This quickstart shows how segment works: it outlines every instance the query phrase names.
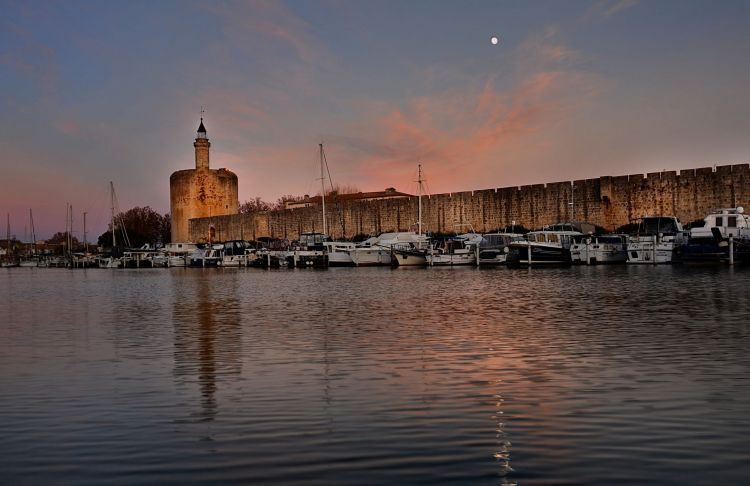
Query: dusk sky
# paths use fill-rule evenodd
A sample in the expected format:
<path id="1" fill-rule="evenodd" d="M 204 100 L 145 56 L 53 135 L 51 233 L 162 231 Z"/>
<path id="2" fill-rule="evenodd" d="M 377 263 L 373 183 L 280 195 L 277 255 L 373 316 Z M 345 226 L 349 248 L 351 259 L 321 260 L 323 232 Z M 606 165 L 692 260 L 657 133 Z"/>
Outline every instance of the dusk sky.
<path id="1" fill-rule="evenodd" d="M 238 173 L 240 202 L 257 196 L 273 202 L 282 194 L 314 194 L 318 189 L 318 143 L 324 142 L 333 182 L 373 192 L 390 186 L 414 193 L 417 163 L 423 163 L 430 193 L 438 193 L 748 162 L 750 158 L 750 1 L 391 1 L 212 2 L 204 1 L 0 2 L 0 212 L 11 214 L 12 233 L 22 239 L 32 207 L 39 238 L 64 230 L 65 203 L 73 203 L 78 237 L 82 211 L 89 211 L 90 240 L 105 230 L 108 216 L 108 181 L 114 181 L 121 209 L 148 205 L 162 213 L 169 212 L 169 176 L 173 171 L 194 167 L 192 144 L 203 105 L 213 168 L 226 167 Z"/>

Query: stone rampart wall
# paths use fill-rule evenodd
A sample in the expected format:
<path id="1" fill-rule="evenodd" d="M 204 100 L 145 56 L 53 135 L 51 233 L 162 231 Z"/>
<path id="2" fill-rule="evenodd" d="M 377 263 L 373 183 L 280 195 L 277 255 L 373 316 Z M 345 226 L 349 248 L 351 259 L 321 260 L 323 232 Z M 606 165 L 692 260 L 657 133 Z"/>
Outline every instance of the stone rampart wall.
<path id="1" fill-rule="evenodd" d="M 706 168 L 612 177 L 608 176 L 592 179 L 423 196 L 423 230 L 440 232 L 465 231 L 471 226 L 477 232 L 487 232 L 510 225 L 513 221 L 528 228 L 536 228 L 561 221 L 588 221 L 612 231 L 636 218 L 649 215 L 676 215 L 684 223 L 703 218 L 711 208 L 742 205 L 750 210 L 750 164 L 740 164 Z M 301 232 L 322 231 L 322 217 L 319 206 L 245 215 L 235 215 L 189 220 L 190 241 L 206 241 L 210 226 L 214 227 L 216 241 L 270 237 L 296 239 Z M 335 238 L 364 234 L 377 234 L 388 231 L 404 231 L 416 228 L 418 209 L 417 197 L 340 203 L 326 202 L 328 231 Z"/>

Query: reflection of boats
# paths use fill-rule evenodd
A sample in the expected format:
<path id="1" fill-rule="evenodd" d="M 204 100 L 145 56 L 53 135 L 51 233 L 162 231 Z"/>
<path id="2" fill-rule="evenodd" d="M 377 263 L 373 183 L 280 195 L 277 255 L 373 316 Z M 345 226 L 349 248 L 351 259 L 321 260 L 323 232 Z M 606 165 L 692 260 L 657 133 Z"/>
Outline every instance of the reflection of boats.
<path id="1" fill-rule="evenodd" d="M 440 240 L 430 249 L 426 256 L 427 261 L 429 265 L 435 266 L 476 265 L 477 249 L 482 238 L 482 235 L 472 234 L 465 234 Z"/>
<path id="2" fill-rule="evenodd" d="M 593 225 L 586 223 L 561 223 L 544 228 L 543 230 L 529 232 L 523 240 L 516 240 L 507 245 L 507 256 L 506 263 L 510 266 L 545 264 L 571 264 L 570 248 L 573 243 L 573 237 L 582 235 L 584 231 L 593 232 Z"/>
<path id="3" fill-rule="evenodd" d="M 596 264 L 607 263 L 625 263 L 627 260 L 627 237 L 623 235 L 610 234 L 612 235 L 584 235 L 574 236 L 574 242 L 571 246 L 570 250 L 572 263 Z"/>
<path id="4" fill-rule="evenodd" d="M 640 219 L 637 233 L 629 238 L 627 247 L 628 263 L 673 263 L 681 260 L 681 248 L 686 239 L 685 232 L 678 218 L 671 216 L 645 217 Z"/>
<path id="5" fill-rule="evenodd" d="M 682 248 L 682 258 L 685 263 L 714 263 L 729 260 L 730 245 L 734 262 L 750 261 L 750 217 L 744 213 L 744 207 L 714 209 L 704 219 L 704 226 L 690 229 L 689 238 Z"/>
<path id="6" fill-rule="evenodd" d="M 489 233 L 483 235 L 480 244 L 478 258 L 478 265 L 485 266 L 504 264 L 506 259 L 505 247 L 513 241 L 523 239 L 523 235 L 514 233 Z"/>

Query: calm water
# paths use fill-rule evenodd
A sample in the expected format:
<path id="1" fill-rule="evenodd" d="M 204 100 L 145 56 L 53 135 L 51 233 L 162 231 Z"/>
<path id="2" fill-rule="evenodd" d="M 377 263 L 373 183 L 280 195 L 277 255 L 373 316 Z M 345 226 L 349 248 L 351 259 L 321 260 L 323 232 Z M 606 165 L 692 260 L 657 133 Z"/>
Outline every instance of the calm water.
<path id="1" fill-rule="evenodd" d="M 525 270 L 429 269 L 333 269 L 326 271 L 283 271 L 199 269 L 129 270 L 0 269 L 0 484 L 180 484 L 216 481 L 263 484 L 750 484 L 750 269 L 622 266 Z"/>

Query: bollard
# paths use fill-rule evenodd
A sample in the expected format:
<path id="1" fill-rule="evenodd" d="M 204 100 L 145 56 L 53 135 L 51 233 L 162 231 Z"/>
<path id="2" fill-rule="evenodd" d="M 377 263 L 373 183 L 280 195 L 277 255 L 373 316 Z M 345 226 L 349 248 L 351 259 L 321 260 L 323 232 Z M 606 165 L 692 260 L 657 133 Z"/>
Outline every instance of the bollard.
<path id="1" fill-rule="evenodd" d="M 729 263 L 730 265 L 734 265 L 734 246 L 733 235 L 730 235 L 729 240 Z"/>

